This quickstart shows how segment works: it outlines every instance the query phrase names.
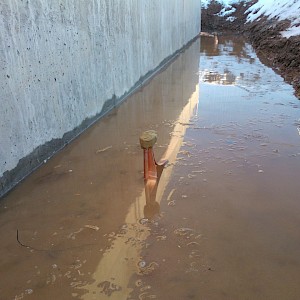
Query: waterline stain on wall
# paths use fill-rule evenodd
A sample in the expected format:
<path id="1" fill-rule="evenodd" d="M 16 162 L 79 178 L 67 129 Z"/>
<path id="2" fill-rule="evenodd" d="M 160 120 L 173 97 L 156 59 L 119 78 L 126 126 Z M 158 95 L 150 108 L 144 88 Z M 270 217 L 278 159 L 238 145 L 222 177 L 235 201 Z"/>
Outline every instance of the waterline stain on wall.
<path id="1" fill-rule="evenodd" d="M 38 0 L 24 2 L 5 0 L 1 2 L 0 21 L 0 37 L 1 41 L 0 58 L 1 73 L 0 90 L 1 100 L 0 117 L 0 197 L 39 165 L 122 100 L 180 49 L 198 34 L 200 21 L 200 1 L 194 0 L 152 0 L 113 1 L 105 0 L 69 1 L 68 0 L 53 2 Z"/>

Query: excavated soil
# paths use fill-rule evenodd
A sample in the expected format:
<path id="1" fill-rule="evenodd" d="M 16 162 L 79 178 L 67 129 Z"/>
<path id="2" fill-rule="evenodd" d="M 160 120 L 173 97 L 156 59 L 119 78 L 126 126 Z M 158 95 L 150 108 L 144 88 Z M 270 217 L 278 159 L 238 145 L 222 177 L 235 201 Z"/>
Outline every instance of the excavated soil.
<path id="1" fill-rule="evenodd" d="M 208 32 L 229 33 L 229 34 L 236 33 L 241 33 L 245 30 L 244 25 L 246 21 L 246 16 L 245 12 L 251 5 L 255 3 L 255 1 L 247 3 L 241 2 L 231 6 L 237 10 L 231 15 L 234 19 L 232 22 L 225 19 L 228 17 L 222 17 L 218 16 L 218 12 L 220 12 L 222 8 L 221 4 L 215 1 L 211 1 L 211 3 L 207 9 L 202 8 L 201 15 L 201 25 L 202 31 Z"/>
<path id="2" fill-rule="evenodd" d="M 223 8 L 220 4 L 214 1 L 210 4 L 207 9 L 202 9 L 202 31 L 223 34 L 233 33 L 245 35 L 252 44 L 261 60 L 267 65 L 271 67 L 284 78 L 286 82 L 292 84 L 295 90 L 295 94 L 300 100 L 300 36 L 296 36 L 288 38 L 284 38 L 280 33 L 288 28 L 290 24 L 290 20 L 280 21 L 273 19 L 269 20 L 265 17 L 251 23 L 246 23 L 246 16 L 245 11 L 256 2 L 242 2 L 232 6 L 237 9 L 231 16 L 237 19 L 231 22 L 225 19 L 228 17 L 221 17 L 216 14 Z"/>

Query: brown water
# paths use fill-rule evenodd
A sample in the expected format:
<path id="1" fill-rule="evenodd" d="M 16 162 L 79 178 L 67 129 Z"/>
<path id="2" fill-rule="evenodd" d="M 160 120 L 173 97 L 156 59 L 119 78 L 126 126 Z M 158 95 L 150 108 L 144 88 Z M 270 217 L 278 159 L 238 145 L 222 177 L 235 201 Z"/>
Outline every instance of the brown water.
<path id="1" fill-rule="evenodd" d="M 218 39 L 203 37 L 200 44 L 196 42 L 165 70 L 108 116 L 104 118 L 27 179 L 4 199 L 0 201 L 0 299 L 269 299 L 300 299 L 300 187 L 298 183 L 300 172 L 300 107 L 291 87 L 285 84 L 280 77 L 260 63 L 252 48 L 239 37 L 222 37 Z M 170 161 L 161 178 L 155 201 L 149 202 L 144 191 L 142 153 L 138 141 L 140 133 L 148 128 L 158 130 L 159 141 L 155 148 L 156 157 L 160 158 L 165 152 Z M 199 48 L 201 52 L 199 72 Z"/>
<path id="2" fill-rule="evenodd" d="M 158 159 L 172 143 L 168 156 L 175 156 L 182 142 L 182 138 L 177 131 L 184 131 L 185 127 L 175 123 L 180 119 L 183 123 L 188 121 L 198 100 L 199 40 L 177 58 L 171 65 L 109 115 L 104 118 L 28 178 L 6 197 L 0 201 L 0 299 L 107 299 L 126 299 L 131 291 L 129 281 L 132 275 L 139 270 L 140 251 L 149 233 L 148 226 L 139 222 L 144 216 L 144 208 L 146 204 L 143 176 L 143 153 L 139 143 L 139 136 L 144 130 L 157 129 L 159 138 L 155 151 Z M 172 168 L 171 164 L 164 173 L 165 178 L 169 178 Z M 165 179 L 162 179 L 158 194 L 162 194 Z"/>

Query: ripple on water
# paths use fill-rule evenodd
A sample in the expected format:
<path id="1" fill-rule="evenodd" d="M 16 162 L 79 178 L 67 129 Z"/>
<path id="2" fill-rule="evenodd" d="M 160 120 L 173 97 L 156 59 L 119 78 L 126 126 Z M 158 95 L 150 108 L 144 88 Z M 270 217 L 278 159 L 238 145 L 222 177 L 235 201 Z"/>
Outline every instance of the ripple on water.
<path id="1" fill-rule="evenodd" d="M 141 275 L 147 275 L 151 273 L 157 269 L 158 269 L 159 265 L 158 263 L 154 262 L 152 262 L 147 265 L 145 261 L 144 262 L 143 260 L 138 263 L 139 271 L 137 272 Z"/>

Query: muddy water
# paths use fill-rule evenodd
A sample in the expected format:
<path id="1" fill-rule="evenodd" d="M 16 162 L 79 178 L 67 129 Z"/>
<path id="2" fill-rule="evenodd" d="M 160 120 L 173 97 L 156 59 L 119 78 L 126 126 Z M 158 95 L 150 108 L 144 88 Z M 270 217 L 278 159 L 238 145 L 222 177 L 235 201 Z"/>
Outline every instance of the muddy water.
<path id="1" fill-rule="evenodd" d="M 150 229 L 144 216 L 144 210 L 150 220 L 159 210 L 159 204 L 166 182 L 171 174 L 176 155 L 182 142 L 186 126 L 182 125 L 188 122 L 196 107 L 199 92 L 198 87 L 199 41 L 191 46 L 170 65 L 119 107 L 104 118 L 28 178 L 12 192 L 0 201 L 0 300 L 24 299 L 127 299 L 134 288 L 128 283 L 133 274 L 138 273 L 143 266 L 140 262 L 141 249 L 146 246 L 146 239 L 150 234 Z M 155 151 L 158 159 L 167 151 L 170 162 L 164 173 L 155 201 L 147 201 L 144 188 L 142 151 L 139 144 L 139 137 L 142 132 L 149 129 L 157 130 L 159 136 Z"/>
<path id="2" fill-rule="evenodd" d="M 141 275 L 134 278 L 131 284 L 142 285 L 138 295 L 136 290 L 132 299 L 148 299 L 151 295 L 159 299 L 299 299 L 300 295 L 300 188 L 299 184 L 300 166 L 300 103 L 293 95 L 293 89 L 270 69 L 265 67 L 258 59 L 252 48 L 239 37 L 222 37 L 216 38 L 202 37 L 199 75 L 200 93 L 199 103 L 196 115 L 191 119 L 171 177 L 164 194 L 161 205 L 162 215 L 156 225 L 152 225 L 147 249 L 143 249 L 142 256 L 145 263 L 156 262 L 157 268 L 148 276 Z"/>
<path id="3" fill-rule="evenodd" d="M 143 249 L 142 256 L 146 263 L 155 261 L 158 267 L 149 276 L 135 276 L 135 281 L 143 286 L 140 290 L 140 299 L 148 299 L 151 295 L 157 299 L 299 299 L 300 295 L 300 195 L 299 177 L 300 173 L 300 103 L 293 95 L 293 89 L 284 83 L 282 79 L 260 62 L 250 46 L 239 37 L 222 37 L 216 38 L 202 37 L 199 76 L 199 103 L 196 115 L 191 119 L 170 180 L 163 197 L 161 208 L 163 215 L 159 220 L 157 226 L 152 226 L 147 249 Z M 142 290 L 143 287 L 152 287 L 148 290 Z M 138 293 L 131 299 L 138 299 Z"/>
<path id="4" fill-rule="evenodd" d="M 108 116 L 103 119 L 36 172 L 0 202 L 0 299 L 269 299 L 300 299 L 300 219 L 299 215 L 300 135 L 300 106 L 290 86 L 285 84 L 280 77 L 260 63 L 252 48 L 241 39 L 234 37 L 204 38 L 196 42 L 165 70 Z M 159 138 L 155 151 L 157 158 L 167 155 L 169 163 L 163 173 L 155 199 L 147 197 L 142 177 L 142 152 L 138 143 L 139 134 L 146 129 L 157 129 Z M 199 68 L 199 49 L 201 53 Z"/>

